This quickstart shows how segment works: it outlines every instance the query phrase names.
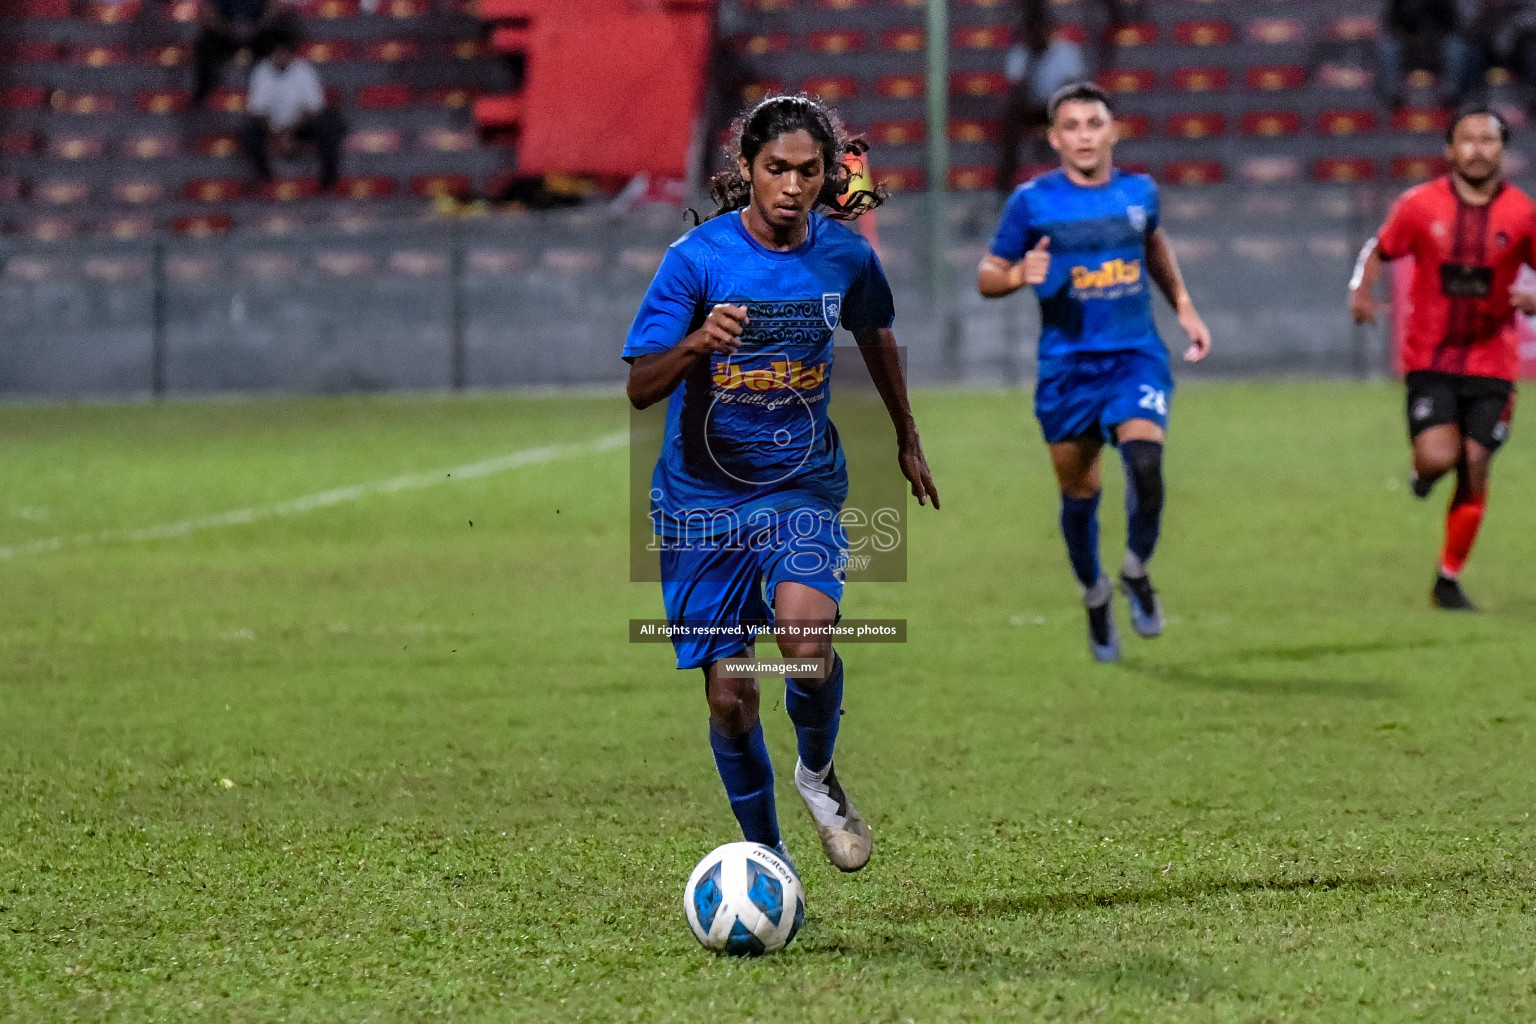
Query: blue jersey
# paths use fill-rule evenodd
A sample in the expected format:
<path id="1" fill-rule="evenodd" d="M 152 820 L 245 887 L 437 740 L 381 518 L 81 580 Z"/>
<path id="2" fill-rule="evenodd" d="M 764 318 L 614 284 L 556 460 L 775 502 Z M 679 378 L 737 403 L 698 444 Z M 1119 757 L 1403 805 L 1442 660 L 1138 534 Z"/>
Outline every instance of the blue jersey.
<path id="1" fill-rule="evenodd" d="M 989 251 L 1010 263 L 1020 259 L 1047 235 L 1052 263 L 1046 281 L 1035 289 L 1040 303 L 1042 323 L 1038 357 L 1043 372 L 1056 361 L 1072 354 L 1143 350 L 1166 354 L 1153 320 L 1146 262 L 1146 239 L 1159 223 L 1158 189 L 1150 177 L 1113 170 L 1108 184 L 1092 187 L 1078 186 L 1059 168 L 1018 186 L 1007 202 Z"/>
<path id="2" fill-rule="evenodd" d="M 843 505 L 848 489 L 844 454 L 827 412 L 834 328 L 887 328 L 894 318 L 893 298 L 877 257 L 866 239 L 843 225 L 812 213 L 805 243 L 783 253 L 765 248 L 750 236 L 736 211 L 701 224 L 670 246 L 642 302 L 622 350 L 625 359 L 667 351 L 700 326 L 716 303 L 744 305 L 749 314 L 738 352 L 701 359 L 669 398 L 663 448 L 652 479 L 652 518 L 661 537 L 710 539 L 750 525 L 754 515 L 810 506 L 835 513 Z"/>

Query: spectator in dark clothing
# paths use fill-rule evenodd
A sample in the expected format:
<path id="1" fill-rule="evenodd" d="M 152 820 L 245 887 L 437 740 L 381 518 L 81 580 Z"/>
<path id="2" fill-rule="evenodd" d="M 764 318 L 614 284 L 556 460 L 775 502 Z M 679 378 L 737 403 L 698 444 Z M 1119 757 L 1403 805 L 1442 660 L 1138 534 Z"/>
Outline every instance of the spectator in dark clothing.
<path id="1" fill-rule="evenodd" d="M 1523 90 L 1527 109 L 1536 115 L 1536 0 L 1484 0 L 1471 31 L 1472 42 L 1477 54 L 1476 69 L 1480 74 L 1490 67 L 1504 67 L 1517 77 Z"/>
<path id="2" fill-rule="evenodd" d="M 1442 85 L 1442 100 L 1448 106 L 1456 106 L 1477 89 L 1476 60 L 1472 46 L 1463 34 L 1457 0 L 1387 0 L 1383 13 L 1382 28 L 1377 41 L 1377 87 L 1384 102 L 1394 110 L 1402 105 L 1402 84 L 1407 64 L 1438 59 Z"/>
<path id="3" fill-rule="evenodd" d="M 300 32 L 299 16 L 295 8 L 282 0 L 202 0 L 199 10 L 199 30 L 194 42 L 194 74 L 193 105 L 200 105 L 215 88 L 221 68 L 243 48 L 249 48 L 257 61 L 266 58 L 281 41 L 296 46 Z"/>
<path id="4" fill-rule="evenodd" d="M 1087 72 L 1080 48 L 1069 40 L 1055 37 L 1055 21 L 1044 0 L 1024 0 L 1016 41 L 1007 54 L 1005 71 L 1009 87 L 1000 123 L 1000 152 L 995 186 L 1004 196 L 1013 189 L 1019 168 L 1019 146 L 1032 133 L 1038 142 L 1039 131 L 1047 125 L 1047 104 L 1052 94 L 1063 85 L 1086 78 Z"/>
<path id="5" fill-rule="evenodd" d="M 339 112 L 326 106 L 323 87 L 316 71 L 309 62 L 295 57 L 291 44 L 280 41 L 270 55 L 253 69 L 247 100 L 247 118 L 243 135 L 244 147 L 258 178 L 264 182 L 273 180 L 268 149 L 275 149 L 281 158 L 295 157 L 302 142 L 313 142 L 320 164 L 319 189 L 327 192 L 336 182 L 344 127 Z"/>

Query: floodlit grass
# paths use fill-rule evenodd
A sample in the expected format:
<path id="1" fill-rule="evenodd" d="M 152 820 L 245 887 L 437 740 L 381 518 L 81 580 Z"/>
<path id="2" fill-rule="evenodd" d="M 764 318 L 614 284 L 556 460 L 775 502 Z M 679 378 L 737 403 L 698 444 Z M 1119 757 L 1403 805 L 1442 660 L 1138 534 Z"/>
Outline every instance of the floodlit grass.
<path id="1" fill-rule="evenodd" d="M 909 644 L 850 646 L 839 772 L 876 829 L 875 860 L 856 876 L 826 866 L 788 778 L 793 739 L 776 686 L 765 684 L 765 719 L 780 770 L 781 815 L 808 888 L 807 928 L 785 954 L 752 963 L 717 960 L 696 947 L 681 916 L 681 887 L 698 856 L 737 835 L 709 758 L 699 675 L 673 671 L 668 648 L 625 643 L 627 619 L 659 615 L 658 587 L 627 582 L 625 452 L 580 454 L 491 476 L 156 540 L 85 540 L 0 561 L 0 1019 L 39 1020 L 937 1021 L 980 1020 L 1268 1021 L 1525 1020 L 1536 1018 L 1536 869 L 1532 862 L 1536 649 L 1536 448 L 1522 426 L 1496 465 L 1492 509 L 1466 583 L 1488 614 L 1454 617 L 1427 607 L 1445 488 L 1425 504 L 1407 496 L 1400 392 L 1386 385 L 1189 385 L 1179 396 L 1169 457 L 1170 517 L 1154 573 L 1172 619 L 1165 639 L 1127 642 L 1121 666 L 1094 666 L 1055 525 L 1054 491 L 1025 395 L 931 391 L 915 398 L 944 509 L 911 509 L 910 583 L 851 586 L 845 614 L 910 620 Z M 111 408 L 0 408 L 0 547 L 145 527 L 611 433 L 627 423 L 622 399 L 363 399 Z M 1105 559 L 1118 562 L 1120 488 L 1110 463 Z"/>

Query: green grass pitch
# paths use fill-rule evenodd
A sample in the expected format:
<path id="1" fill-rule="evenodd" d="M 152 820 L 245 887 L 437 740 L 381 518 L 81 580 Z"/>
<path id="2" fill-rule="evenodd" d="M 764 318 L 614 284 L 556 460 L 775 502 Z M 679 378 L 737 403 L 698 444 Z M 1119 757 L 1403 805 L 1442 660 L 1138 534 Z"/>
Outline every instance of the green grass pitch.
<path id="1" fill-rule="evenodd" d="M 794 749 L 780 689 L 765 683 L 765 720 L 779 769 L 780 813 L 808 890 L 806 930 L 784 954 L 751 962 L 717 959 L 695 946 L 682 917 L 680 891 L 696 858 L 737 834 L 709 757 L 699 675 L 673 671 L 667 647 L 627 644 L 626 620 L 660 614 L 659 588 L 626 581 L 626 454 L 617 448 L 205 530 L 125 533 L 615 432 L 628 422 L 619 397 L 336 400 L 0 409 L 0 762 L 0 1019 L 20 1021 L 1260 1021 L 1536 1020 L 1536 630 L 1536 442 L 1521 423 L 1495 468 L 1492 507 L 1466 581 L 1487 614 L 1455 617 L 1427 607 L 1446 487 L 1424 504 L 1408 497 L 1400 390 L 1387 384 L 1190 384 L 1174 409 L 1168 523 L 1154 573 L 1172 619 L 1167 637 L 1148 643 L 1128 634 L 1122 665 L 1093 666 L 1056 526 L 1055 491 L 1023 393 L 918 391 L 914 401 L 944 508 L 911 510 L 910 582 L 851 587 L 846 615 L 908 619 L 910 644 L 850 646 L 839 772 L 875 827 L 875 859 L 856 877 L 829 868 L 787 777 Z M 1105 559 L 1117 563 L 1123 531 L 1118 470 L 1106 473 Z"/>

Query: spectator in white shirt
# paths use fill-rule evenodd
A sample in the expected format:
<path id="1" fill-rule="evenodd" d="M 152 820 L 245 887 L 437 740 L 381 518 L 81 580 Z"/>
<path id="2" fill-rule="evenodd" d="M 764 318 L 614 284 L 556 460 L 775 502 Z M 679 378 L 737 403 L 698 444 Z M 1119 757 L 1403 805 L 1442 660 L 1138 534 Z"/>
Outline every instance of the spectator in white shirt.
<path id="1" fill-rule="evenodd" d="M 318 74 L 310 63 L 295 56 L 292 46 L 285 43 L 277 46 L 268 58 L 258 63 L 252 72 L 246 101 L 247 119 L 244 132 L 245 150 L 259 179 L 264 182 L 272 181 L 269 147 L 284 159 L 294 159 L 302 142 L 313 142 L 320 164 L 319 189 L 327 192 L 336 182 L 344 127 L 338 111 L 326 106 L 324 91 Z"/>
<path id="2" fill-rule="evenodd" d="M 1019 146 L 1025 136 L 1047 126 L 1047 101 L 1061 86 L 1089 77 L 1080 47 L 1069 40 L 1055 36 L 1055 21 L 1044 0 L 1024 0 L 1018 38 L 1006 55 L 1005 73 L 1010 85 L 1000 124 L 1000 148 L 996 187 L 1005 196 L 1013 190 L 1019 167 Z"/>

